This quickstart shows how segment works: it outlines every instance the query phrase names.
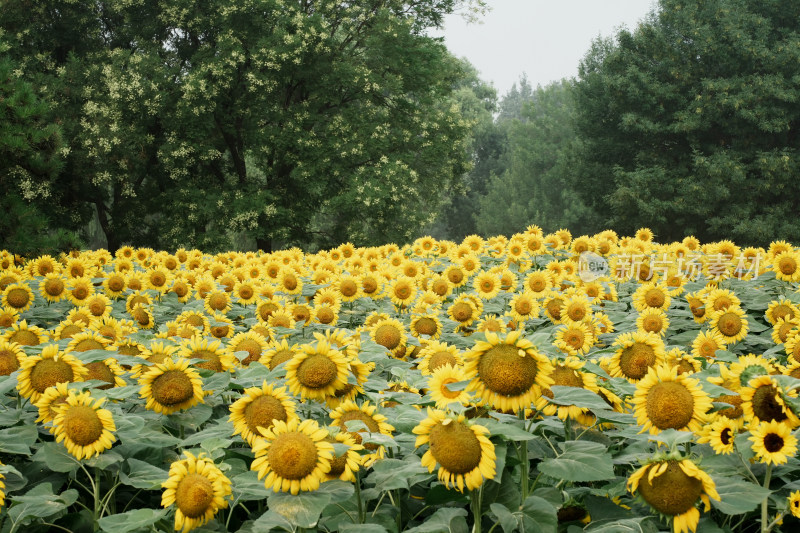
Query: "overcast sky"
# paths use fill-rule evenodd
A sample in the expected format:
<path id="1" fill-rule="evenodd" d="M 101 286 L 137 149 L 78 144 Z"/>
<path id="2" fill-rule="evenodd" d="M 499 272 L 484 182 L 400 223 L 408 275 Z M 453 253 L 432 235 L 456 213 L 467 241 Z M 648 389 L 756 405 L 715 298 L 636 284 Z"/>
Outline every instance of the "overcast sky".
<path id="1" fill-rule="evenodd" d="M 616 29 L 623 25 L 632 30 L 656 4 L 655 0 L 487 0 L 492 10 L 481 19 L 483 23 L 468 23 L 459 15 L 447 16 L 444 32 L 431 33 L 436 36 L 444 36 L 446 45 L 454 55 L 467 58 L 479 71 L 482 79 L 493 83 L 500 96 L 504 95 L 524 72 L 533 86 L 577 75 L 578 64 L 590 47 L 592 40 L 599 36 L 613 36 Z"/>

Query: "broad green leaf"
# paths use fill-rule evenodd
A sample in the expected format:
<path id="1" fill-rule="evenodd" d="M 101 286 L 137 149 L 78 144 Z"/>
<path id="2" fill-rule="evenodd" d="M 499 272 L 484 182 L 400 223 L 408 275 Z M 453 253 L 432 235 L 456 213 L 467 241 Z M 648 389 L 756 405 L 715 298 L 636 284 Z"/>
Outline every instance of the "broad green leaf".
<path id="1" fill-rule="evenodd" d="M 130 457 L 127 461 L 129 473 L 120 472 L 120 480 L 125 484 L 136 488 L 148 490 L 155 490 L 160 488 L 162 482 L 166 481 L 169 476 L 169 472 L 143 461 Z"/>
<path id="2" fill-rule="evenodd" d="M 344 523 L 339 527 L 338 531 L 341 533 L 388 533 L 388 530 L 384 526 L 377 524 L 350 524 Z"/>
<path id="3" fill-rule="evenodd" d="M 550 399 L 549 402 L 557 405 L 572 405 L 589 409 L 593 411 L 608 410 L 612 408 L 599 395 L 589 390 L 577 387 L 561 386 L 552 386 L 551 389 L 555 398 Z"/>
<path id="4" fill-rule="evenodd" d="M 33 455 L 33 460 L 39 462 L 44 462 L 47 468 L 55 472 L 71 472 L 79 468 L 79 461 L 69 453 L 63 444 L 54 442 L 48 442 L 43 444 L 41 448 Z"/>
<path id="5" fill-rule="evenodd" d="M 558 521 L 556 508 L 546 500 L 537 496 L 531 495 L 526 498 L 523 504 L 522 513 L 522 520 L 524 531 L 535 531 L 543 533 L 555 533 L 557 528 Z"/>
<path id="6" fill-rule="evenodd" d="M 432 515 L 426 519 L 424 523 L 416 527 L 405 530 L 405 533 L 467 533 L 468 529 L 466 519 L 467 511 L 460 508 L 440 508 Z"/>
<path id="7" fill-rule="evenodd" d="M 259 480 L 257 472 L 253 471 L 248 471 L 234 477 L 231 479 L 234 496 L 241 501 L 262 500 L 273 494 L 272 490 L 265 487 L 263 480 Z"/>
<path id="8" fill-rule="evenodd" d="M 490 431 L 490 436 L 499 436 L 509 441 L 524 441 L 531 440 L 535 438 L 534 434 L 525 430 L 517 424 L 512 422 L 501 422 L 487 418 L 478 420 L 476 424 L 483 426 Z"/>
<path id="9" fill-rule="evenodd" d="M 373 467 L 373 472 L 367 479 L 379 489 L 384 491 L 398 489 L 407 489 L 418 480 L 424 479 L 430 475 L 427 468 L 421 466 L 418 456 L 412 456 L 405 460 L 386 458 L 375 463 Z"/>
<path id="10" fill-rule="evenodd" d="M 58 495 L 53 492 L 53 487 L 51 483 L 41 483 L 23 495 L 15 496 L 10 498 L 12 503 L 8 510 L 8 516 L 15 525 L 28 523 L 32 519 L 49 517 L 64 511 L 78 499 L 78 491 L 74 489 L 67 490 Z M 9 505 L 8 500 L 5 505 Z"/>
<path id="11" fill-rule="evenodd" d="M 735 515 L 749 512 L 757 508 L 762 501 L 773 492 L 760 486 L 737 477 L 732 477 L 717 475 L 712 475 L 718 493 L 720 497 L 720 501 L 711 499 L 712 506 L 729 515 Z"/>
<path id="12" fill-rule="evenodd" d="M 272 494 L 269 498 L 269 510 L 277 514 L 295 527 L 310 528 L 315 527 L 323 510 L 331 502 L 331 494 L 315 491 L 313 492 L 301 492 L 296 495 L 280 492 Z"/>
<path id="13" fill-rule="evenodd" d="M 143 531 L 147 530 L 159 520 L 166 516 L 170 509 L 151 509 L 141 508 L 119 514 L 107 516 L 100 519 L 98 523 L 101 529 L 110 533 L 125 533 Z"/>
<path id="14" fill-rule="evenodd" d="M 552 477 L 569 481 L 578 482 L 608 480 L 615 477 L 612 458 L 607 452 L 607 448 L 599 443 L 580 441 L 568 441 L 563 444 L 564 452 L 558 457 L 543 460 L 538 467 L 540 471 Z"/>
<path id="15" fill-rule="evenodd" d="M 30 448 L 36 441 L 38 437 L 37 425 L 27 425 L 25 426 L 16 426 L 0 430 L 0 452 L 11 454 L 15 454 L 30 455 L 31 451 Z"/>
<path id="16" fill-rule="evenodd" d="M 491 512 L 495 515 L 504 532 L 505 533 L 513 533 L 517 527 L 518 523 L 517 519 L 514 516 L 505 506 L 499 503 L 491 503 L 490 508 Z"/>

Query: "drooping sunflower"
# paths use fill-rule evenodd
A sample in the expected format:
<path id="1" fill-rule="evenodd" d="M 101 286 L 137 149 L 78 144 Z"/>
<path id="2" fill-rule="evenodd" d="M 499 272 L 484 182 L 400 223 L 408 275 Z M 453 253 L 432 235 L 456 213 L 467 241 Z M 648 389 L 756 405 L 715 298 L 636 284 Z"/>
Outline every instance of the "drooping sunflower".
<path id="1" fill-rule="evenodd" d="M 564 302 L 564 298 L 561 293 L 555 290 L 550 290 L 542 296 L 542 309 L 544 313 L 550 320 L 553 324 L 559 324 L 562 322 L 561 309 Z"/>
<path id="2" fill-rule="evenodd" d="M 652 332 L 644 333 L 639 331 L 620 334 L 613 344 L 619 348 L 608 362 L 609 372 L 613 377 L 623 377 L 632 383 L 638 381 L 646 376 L 650 368 L 661 365 L 665 361 L 666 355 L 663 339 Z"/>
<path id="3" fill-rule="evenodd" d="M 52 344 L 45 347 L 39 355 L 30 356 L 22 361 L 20 372 L 17 378 L 17 387 L 21 396 L 28 399 L 33 405 L 37 402 L 46 389 L 59 383 L 83 381 L 88 371 L 79 359 L 67 353 L 60 352 L 58 345 Z"/>
<path id="4" fill-rule="evenodd" d="M 719 332 L 727 344 L 733 344 L 745 338 L 748 332 L 748 322 L 744 311 L 738 307 L 731 306 L 731 307 L 710 313 L 709 322 L 712 330 Z"/>
<path id="5" fill-rule="evenodd" d="M 257 439 L 253 448 L 255 458 L 250 469 L 258 472 L 258 480 L 264 479 L 265 487 L 276 492 L 289 492 L 295 495 L 302 491 L 313 491 L 318 489 L 325 476 L 331 469 L 331 464 L 334 454 L 334 446 L 326 440 L 329 431 L 319 427 L 315 421 L 293 418 L 288 422 L 276 421 L 271 428 L 262 431 L 262 438 Z"/>
<path id="6" fill-rule="evenodd" d="M 699 380 L 678 373 L 676 367 L 662 366 L 650 368 L 645 378 L 638 382 L 632 401 L 637 422 L 642 427 L 642 431 L 648 431 L 653 434 L 669 429 L 698 432 L 705 420 L 705 414 L 712 409 L 712 401 L 700 386 Z"/>
<path id="7" fill-rule="evenodd" d="M 171 414 L 178 411 L 188 409 L 199 403 L 203 402 L 204 393 L 202 389 L 202 379 L 197 371 L 191 367 L 186 359 L 174 360 L 169 358 L 153 366 L 139 378 L 140 389 L 139 394 L 146 402 L 146 408 L 155 412 L 165 414 Z"/>
<path id="8" fill-rule="evenodd" d="M 800 309 L 798 309 L 797 305 L 785 298 L 779 298 L 781 299 L 772 301 L 765 312 L 765 315 L 770 324 L 775 325 L 779 319 L 800 318 Z"/>
<path id="9" fill-rule="evenodd" d="M 448 487 L 463 492 L 464 488 L 471 490 L 479 488 L 485 480 L 494 478 L 496 474 L 496 458 L 494 446 L 488 437 L 489 431 L 483 426 L 469 423 L 464 415 L 453 417 L 444 411 L 428 408 L 426 418 L 412 430 L 417 436 L 415 448 L 427 444 L 429 447 L 422 458 L 420 463 L 432 473 L 439 465 L 438 476 L 439 480 Z"/>
<path id="10" fill-rule="evenodd" d="M 204 361 L 193 365 L 197 368 L 212 370 L 216 372 L 223 372 L 232 369 L 236 364 L 237 360 L 226 346 L 223 345 L 219 339 L 210 340 L 204 337 L 197 336 L 190 339 L 185 339 L 181 342 L 178 356 L 187 359 L 201 359 Z"/>
<path id="11" fill-rule="evenodd" d="M 9 284 L 3 291 L 0 300 L 0 306 L 22 313 L 27 310 L 33 305 L 34 299 L 34 294 L 28 284 L 23 282 Z"/>
<path id="12" fill-rule="evenodd" d="M 162 483 L 163 492 L 161 502 L 162 507 L 176 506 L 175 517 L 175 530 L 186 533 L 205 524 L 213 518 L 219 510 L 228 507 L 228 499 L 232 493 L 230 481 L 215 464 L 201 453 L 196 457 L 188 451 L 184 451 L 185 459 L 174 461 L 170 467 L 168 480 Z"/>
<path id="13" fill-rule="evenodd" d="M 230 406 L 230 420 L 234 427 L 234 435 L 239 435 L 252 447 L 255 443 L 256 438 L 260 437 L 259 428 L 270 429 L 274 420 L 286 422 L 297 417 L 295 410 L 295 403 L 287 393 L 286 388 L 269 385 L 264 381 L 260 387 L 245 388 L 243 396 Z"/>
<path id="14" fill-rule="evenodd" d="M 627 484 L 628 490 L 632 493 L 638 492 L 644 501 L 660 514 L 673 518 L 673 533 L 686 533 L 696 531 L 700 516 L 700 512 L 695 506 L 698 501 L 704 502 L 706 512 L 710 510 L 710 498 L 720 501 L 714 481 L 692 461 L 688 459 L 672 459 L 651 462 L 640 468 L 629 477 Z"/>
<path id="15" fill-rule="evenodd" d="M 9 342 L 4 339 L 0 339 L 0 376 L 7 376 L 19 369 L 26 356 L 21 347 L 17 343 Z"/>
<path id="16" fill-rule="evenodd" d="M 0 328 L 4 328 L 11 327 L 17 321 L 19 317 L 19 313 L 18 311 L 0 306 Z"/>
<path id="17" fill-rule="evenodd" d="M 478 341 L 475 345 L 465 356 L 466 361 L 465 370 L 467 378 L 471 380 L 470 389 L 492 407 L 505 411 L 517 411 L 529 407 L 540 395 L 543 387 L 549 387 L 553 382 L 551 377 L 553 366 L 547 357 L 539 352 L 532 342 L 523 337 L 521 331 L 514 331 L 502 338 L 493 333 L 486 333 L 486 341 Z"/>
<path id="18" fill-rule="evenodd" d="M 445 409 L 452 403 L 456 403 L 462 405 L 468 405 L 472 400 L 472 394 L 464 387 L 454 390 L 447 386 L 467 380 L 463 367 L 446 364 L 436 368 L 428 378 L 428 389 L 437 408 Z"/>
<path id="19" fill-rule="evenodd" d="M 740 393 L 744 418 L 749 422 L 757 424 L 761 422 L 779 422 L 784 423 L 790 428 L 800 427 L 800 420 L 784 399 L 784 396 L 797 397 L 797 392 L 793 390 L 787 391 L 775 380 L 770 375 L 762 375 L 751 379 L 746 387 L 742 387 Z"/>
<path id="20" fill-rule="evenodd" d="M 93 399 L 89 391 L 78 393 L 71 389 L 64 402 L 55 407 L 55 417 L 53 421 L 53 432 L 57 442 L 63 442 L 69 453 L 79 460 L 90 458 L 111 448 L 116 438 L 113 433 L 116 429 L 111 412 L 101 408 L 106 399 Z"/>
<path id="21" fill-rule="evenodd" d="M 341 352 L 333 348 L 325 341 L 317 341 L 316 343 L 301 345 L 298 353 L 293 356 L 286 364 L 286 380 L 292 394 L 298 395 L 305 399 L 324 401 L 327 397 L 332 396 L 338 391 L 344 389 L 347 383 L 349 366 L 347 360 Z"/>
<path id="22" fill-rule="evenodd" d="M 774 421 L 762 421 L 750 429 L 751 435 L 748 440 L 752 441 L 752 449 L 759 461 L 769 464 L 781 465 L 786 463 L 789 457 L 794 457 L 797 451 L 798 440 L 792 433 L 792 429 L 787 423 Z"/>
<path id="23" fill-rule="evenodd" d="M 359 445 L 363 445 L 370 454 L 363 456 L 363 465 L 370 468 L 376 460 L 383 458 L 385 454 L 385 447 L 372 443 L 363 444 L 363 436 L 367 433 L 378 433 L 391 436 L 395 428 L 387 422 L 387 417 L 377 412 L 377 407 L 366 401 L 360 405 L 349 399 L 328 413 L 332 420 L 332 424 L 349 433 Z M 348 428 L 348 422 L 359 423 L 353 425 L 363 425 L 363 427 L 354 429 Z"/>
<path id="24" fill-rule="evenodd" d="M 800 318 L 787 317 L 785 318 L 779 318 L 774 325 L 771 334 L 771 338 L 775 344 L 783 344 L 788 342 L 792 338 L 797 337 L 800 332 Z"/>

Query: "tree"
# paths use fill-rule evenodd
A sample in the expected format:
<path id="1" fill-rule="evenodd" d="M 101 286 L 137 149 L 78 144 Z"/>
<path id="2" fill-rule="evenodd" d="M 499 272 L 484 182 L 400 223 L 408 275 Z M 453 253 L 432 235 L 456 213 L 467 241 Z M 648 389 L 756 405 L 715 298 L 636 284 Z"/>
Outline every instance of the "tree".
<path id="1" fill-rule="evenodd" d="M 633 31 L 621 30 L 615 40 L 597 41 L 581 63 L 576 91 L 578 132 L 585 142 L 585 178 L 572 184 L 586 203 L 605 215 L 607 224 L 628 234 L 640 226 L 650 226 L 662 241 L 693 234 L 705 240 L 726 239 L 762 245 L 776 239 L 800 240 L 800 227 L 790 222 L 797 211 L 800 193 L 798 141 L 800 88 L 797 79 L 800 4 L 765 0 L 660 0 L 658 9 Z"/>
<path id="2" fill-rule="evenodd" d="M 57 108 L 70 149 L 63 172 L 95 209 L 111 250 L 124 243 L 165 247 L 228 248 L 233 234 L 243 235 L 265 250 L 277 243 L 327 247 L 349 239 L 361 245 L 405 240 L 440 207 L 441 195 L 468 167 L 464 143 L 469 128 L 449 96 L 464 72 L 439 40 L 425 36 L 425 29 L 438 24 L 461 3 L 454 0 L 383 0 L 333 1 L 242 0 L 105 2 L 75 1 L 8 1 L 0 15 L 0 26 L 17 37 L 12 51 L 25 65 L 25 71 Z"/>
<path id="3" fill-rule="evenodd" d="M 573 130 L 574 106 L 571 97 L 571 82 L 564 80 L 531 90 L 523 78 L 520 90 L 512 90 L 503 101 L 504 114 L 499 115 L 507 125 L 506 166 L 503 172 L 493 176 L 486 188 L 486 194 L 479 200 L 478 227 L 483 235 L 502 234 L 511 235 L 531 224 L 536 224 L 551 232 L 566 226 L 574 232 L 587 232 L 594 229 L 592 213 L 569 187 L 571 173 L 575 172 L 575 153 L 579 146 Z"/>
<path id="4" fill-rule="evenodd" d="M 0 60 L 0 115 L 3 119 L 0 123 L 0 188 L 3 192 L 0 199 L 0 249 L 6 249 L 25 255 L 35 255 L 65 251 L 80 244 L 75 233 L 65 230 L 51 232 L 52 220 L 65 214 L 57 208 L 64 190 L 59 188 L 56 177 L 63 164 L 61 156 L 62 140 L 60 127 L 49 119 L 49 103 L 39 99 L 30 85 L 21 79 L 19 70 L 9 58 L 3 56 Z M 5 54 L 9 47 L 0 33 L 0 54 Z M 70 227 L 68 220 L 60 226 Z"/>

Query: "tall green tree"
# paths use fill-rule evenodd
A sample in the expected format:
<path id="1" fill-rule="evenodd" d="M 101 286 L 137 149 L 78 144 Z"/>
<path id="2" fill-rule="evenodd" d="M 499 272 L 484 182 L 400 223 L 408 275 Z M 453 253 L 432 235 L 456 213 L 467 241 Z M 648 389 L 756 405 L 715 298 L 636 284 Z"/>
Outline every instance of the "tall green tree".
<path id="1" fill-rule="evenodd" d="M 405 240 L 440 207 L 441 195 L 468 167 L 465 139 L 469 128 L 450 96 L 463 75 L 463 66 L 451 57 L 441 41 L 426 36 L 426 28 L 440 24 L 443 16 L 463 3 L 455 0 L 383 0 L 333 1 L 242 0 L 99 2 L 80 0 L 72 2 L 10 0 L 0 14 L 0 26 L 17 37 L 12 49 L 28 76 L 56 106 L 70 149 L 62 172 L 96 212 L 111 249 L 125 243 L 166 247 L 193 246 L 209 249 L 229 248 L 232 235 L 243 236 L 266 250 L 275 243 L 329 246 L 348 239 L 360 244 Z"/>
<path id="2" fill-rule="evenodd" d="M 657 9 L 633 31 L 621 30 L 614 40 L 597 41 L 581 63 L 576 91 L 578 130 L 585 143 L 585 178 L 574 182 L 574 189 L 616 229 L 627 233 L 642 225 L 651 227 L 661 240 L 676 239 L 691 233 L 705 240 L 734 239 L 743 243 L 764 244 L 778 238 L 800 241 L 800 226 L 792 223 L 800 195 L 799 169 L 800 91 L 797 66 L 800 62 L 800 3 L 769 0 L 659 0 Z"/>

